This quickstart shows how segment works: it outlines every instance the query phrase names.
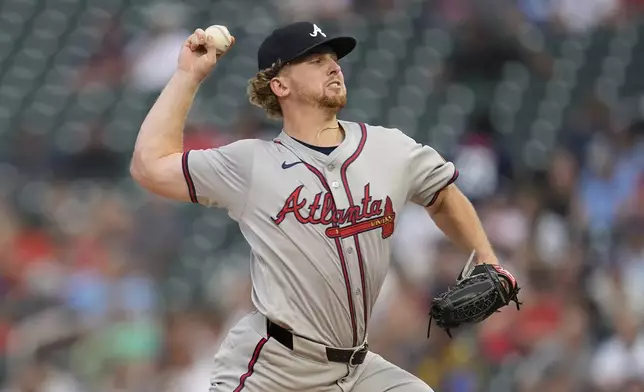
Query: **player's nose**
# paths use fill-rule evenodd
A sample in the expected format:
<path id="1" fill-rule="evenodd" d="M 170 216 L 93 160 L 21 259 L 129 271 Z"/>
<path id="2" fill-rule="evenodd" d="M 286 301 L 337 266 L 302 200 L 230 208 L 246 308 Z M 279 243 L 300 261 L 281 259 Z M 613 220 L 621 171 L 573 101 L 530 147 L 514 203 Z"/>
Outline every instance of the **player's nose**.
<path id="1" fill-rule="evenodd" d="M 336 75 L 340 73 L 341 73 L 341 68 L 338 62 L 334 60 L 331 60 L 329 68 L 329 75 Z"/>

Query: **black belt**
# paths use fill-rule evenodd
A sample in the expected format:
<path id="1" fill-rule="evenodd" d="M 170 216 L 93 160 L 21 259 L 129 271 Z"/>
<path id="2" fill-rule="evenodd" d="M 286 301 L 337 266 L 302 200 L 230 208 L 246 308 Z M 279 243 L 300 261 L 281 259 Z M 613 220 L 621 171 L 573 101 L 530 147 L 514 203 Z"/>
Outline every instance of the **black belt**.
<path id="1" fill-rule="evenodd" d="M 331 362 L 346 363 L 352 366 L 358 365 L 363 363 L 368 352 L 368 344 L 366 344 L 356 350 L 326 347 L 326 357 Z M 267 329 L 268 335 L 276 340 L 284 346 L 293 351 L 293 335 L 291 332 L 267 319 Z"/>

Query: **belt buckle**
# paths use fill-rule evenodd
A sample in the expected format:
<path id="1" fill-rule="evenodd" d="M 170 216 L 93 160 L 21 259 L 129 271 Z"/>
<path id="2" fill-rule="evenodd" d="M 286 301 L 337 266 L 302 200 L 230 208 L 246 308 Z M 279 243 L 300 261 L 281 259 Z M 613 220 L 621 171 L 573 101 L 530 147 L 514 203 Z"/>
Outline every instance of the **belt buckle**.
<path id="1" fill-rule="evenodd" d="M 353 362 L 356 355 L 356 354 L 360 353 L 365 352 L 368 350 L 368 343 L 365 343 L 360 347 L 353 351 L 349 359 L 349 366 L 353 367 L 358 366 L 358 364 L 354 364 L 354 362 Z"/>

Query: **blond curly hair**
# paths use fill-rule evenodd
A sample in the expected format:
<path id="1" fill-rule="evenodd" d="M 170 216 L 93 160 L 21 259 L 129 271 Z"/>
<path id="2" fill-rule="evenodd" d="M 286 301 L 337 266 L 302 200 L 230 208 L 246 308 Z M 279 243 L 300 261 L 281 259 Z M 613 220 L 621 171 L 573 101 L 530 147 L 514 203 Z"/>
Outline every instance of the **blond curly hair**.
<path id="1" fill-rule="evenodd" d="M 274 119 L 281 119 L 283 116 L 283 112 L 277 97 L 273 92 L 270 85 L 271 80 L 277 76 L 283 67 L 283 63 L 279 62 L 269 68 L 261 71 L 248 81 L 247 93 L 250 103 L 264 110 L 269 118 Z"/>

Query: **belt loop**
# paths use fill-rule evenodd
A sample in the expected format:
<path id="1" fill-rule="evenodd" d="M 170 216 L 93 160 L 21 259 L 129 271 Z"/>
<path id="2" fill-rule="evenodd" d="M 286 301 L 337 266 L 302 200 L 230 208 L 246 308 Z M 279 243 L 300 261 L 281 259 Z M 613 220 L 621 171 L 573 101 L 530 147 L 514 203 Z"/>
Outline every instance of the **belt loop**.
<path id="1" fill-rule="evenodd" d="M 348 364 L 351 367 L 355 367 L 359 364 L 354 364 L 354 359 L 357 353 L 359 353 L 360 350 L 355 350 L 351 355 L 349 359 Z"/>
<path id="2" fill-rule="evenodd" d="M 362 346 L 353 351 L 349 359 L 348 364 L 349 366 L 354 367 L 355 367 L 363 363 L 365 358 L 368 351 L 368 345 L 365 341 Z M 358 363 L 354 363 L 354 359 L 355 359 L 357 354 L 359 354 L 360 360 Z"/>

